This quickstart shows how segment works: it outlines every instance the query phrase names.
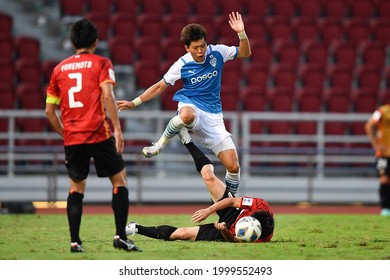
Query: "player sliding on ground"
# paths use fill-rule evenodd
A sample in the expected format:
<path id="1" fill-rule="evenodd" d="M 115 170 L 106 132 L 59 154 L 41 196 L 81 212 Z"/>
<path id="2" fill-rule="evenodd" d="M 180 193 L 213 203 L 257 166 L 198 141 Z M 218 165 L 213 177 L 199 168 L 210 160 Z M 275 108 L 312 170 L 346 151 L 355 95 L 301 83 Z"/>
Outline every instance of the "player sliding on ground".
<path id="1" fill-rule="evenodd" d="M 261 223 L 262 229 L 261 237 L 254 242 L 269 242 L 273 236 L 274 226 L 274 222 L 273 213 L 268 203 L 264 200 L 260 198 L 248 197 L 234 197 L 221 180 L 216 177 L 212 163 L 195 145 L 192 141 L 186 144 L 182 138 L 182 142 L 192 155 L 197 169 L 200 173 L 210 193 L 213 204 L 208 208 L 197 210 L 192 217 L 192 222 L 202 222 L 213 213 L 217 213 L 219 217 L 218 222 L 199 225 L 199 226 L 179 228 L 167 225 L 157 226 L 143 226 L 133 222 L 128 224 L 125 232 L 129 235 L 133 235 L 137 233 L 151 238 L 160 239 L 168 241 L 179 240 L 208 241 L 243 242 L 235 236 L 235 225 L 238 220 L 245 216 L 251 216 L 257 219 Z"/>

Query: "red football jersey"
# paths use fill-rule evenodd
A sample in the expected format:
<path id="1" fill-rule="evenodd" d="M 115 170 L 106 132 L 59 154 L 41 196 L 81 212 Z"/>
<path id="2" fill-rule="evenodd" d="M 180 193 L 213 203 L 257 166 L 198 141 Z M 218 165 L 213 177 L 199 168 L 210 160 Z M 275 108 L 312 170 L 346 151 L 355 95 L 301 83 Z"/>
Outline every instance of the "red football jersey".
<path id="1" fill-rule="evenodd" d="M 64 146 L 80 144 L 98 143 L 104 141 L 110 137 L 112 133 L 108 122 L 102 97 L 102 91 L 100 86 L 104 83 L 111 83 L 115 85 L 115 76 L 111 60 L 98 55 L 85 53 L 87 54 L 76 54 L 62 61 L 54 68 L 48 88 L 46 102 L 59 105 L 61 110 L 62 120 L 64 128 Z"/>
<path id="2" fill-rule="evenodd" d="M 239 209 L 243 209 L 239 215 L 236 220 L 231 226 L 229 230 L 234 236 L 235 234 L 235 226 L 238 220 L 243 217 L 252 215 L 255 212 L 261 210 L 269 212 L 273 217 L 273 213 L 268 203 L 264 200 L 260 198 L 246 197 L 242 197 Z M 260 238 L 254 242 L 269 242 L 274 234 L 272 234 L 266 238 Z"/>

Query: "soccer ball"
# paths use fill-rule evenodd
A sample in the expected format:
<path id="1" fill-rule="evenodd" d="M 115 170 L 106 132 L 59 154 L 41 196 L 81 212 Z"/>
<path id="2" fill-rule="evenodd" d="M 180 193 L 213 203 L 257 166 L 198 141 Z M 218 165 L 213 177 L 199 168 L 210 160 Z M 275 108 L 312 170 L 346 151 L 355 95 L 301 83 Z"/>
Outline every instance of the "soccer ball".
<path id="1" fill-rule="evenodd" d="M 251 216 L 246 216 L 239 219 L 236 224 L 235 227 L 236 238 L 237 238 L 245 242 L 254 242 L 261 236 L 262 228 L 260 222 L 256 219 Z"/>

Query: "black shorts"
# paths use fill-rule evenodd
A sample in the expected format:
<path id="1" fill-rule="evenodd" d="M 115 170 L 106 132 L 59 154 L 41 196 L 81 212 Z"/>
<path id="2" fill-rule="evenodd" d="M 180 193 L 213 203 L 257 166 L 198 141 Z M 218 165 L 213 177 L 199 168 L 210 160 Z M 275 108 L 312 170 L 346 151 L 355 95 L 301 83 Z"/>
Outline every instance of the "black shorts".
<path id="1" fill-rule="evenodd" d="M 390 158 L 382 157 L 378 157 L 380 158 L 376 158 L 376 167 L 378 176 L 386 176 L 384 175 L 390 176 Z"/>
<path id="2" fill-rule="evenodd" d="M 125 164 L 121 154 L 116 152 L 115 140 L 113 136 L 105 141 L 99 143 L 65 146 L 65 164 L 69 177 L 75 181 L 79 181 L 87 178 L 89 171 L 91 158 L 93 158 L 96 171 L 98 177 L 110 177 L 120 172 L 125 166 Z"/>
<path id="3" fill-rule="evenodd" d="M 209 224 L 200 225 L 199 227 L 199 231 L 196 237 L 196 241 L 225 241 L 220 231 L 215 228 L 213 223 L 209 223 Z M 219 222 L 226 222 L 226 224 L 227 228 L 231 228 L 229 227 L 235 222 L 241 211 L 241 210 L 238 209 L 233 207 L 229 207 L 218 211 L 217 212 L 217 213 L 219 217 Z M 229 193 L 227 189 L 226 188 L 224 195 L 220 200 L 229 197 Z"/>

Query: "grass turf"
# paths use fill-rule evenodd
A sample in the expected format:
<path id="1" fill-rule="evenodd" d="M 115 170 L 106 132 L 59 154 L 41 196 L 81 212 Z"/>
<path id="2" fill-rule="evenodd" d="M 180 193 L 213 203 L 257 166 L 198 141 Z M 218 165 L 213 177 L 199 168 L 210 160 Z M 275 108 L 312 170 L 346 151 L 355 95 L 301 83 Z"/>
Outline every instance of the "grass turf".
<path id="1" fill-rule="evenodd" d="M 272 242 L 259 244 L 241 244 L 218 242 L 202 242 L 180 241 L 169 242 L 152 239 L 139 235 L 130 237 L 144 252 L 127 252 L 115 250 L 112 246 L 114 224 L 112 215 L 84 215 L 81 227 L 81 235 L 86 253 L 80 254 L 70 254 L 69 249 L 69 238 L 67 220 L 65 215 L 36 215 L 30 214 L 12 215 L 0 215 L 0 259 L 5 260 L 123 260 L 131 259 L 140 260 L 288 260 L 390 260 L 390 218 L 377 215 L 345 215 L 327 214 L 305 215 L 281 214 L 276 216 L 276 227 Z M 130 220 L 145 225 L 158 225 L 167 224 L 175 226 L 193 226 L 189 215 L 131 215 Z M 216 216 L 210 216 L 206 222 L 211 222 L 215 220 Z"/>

